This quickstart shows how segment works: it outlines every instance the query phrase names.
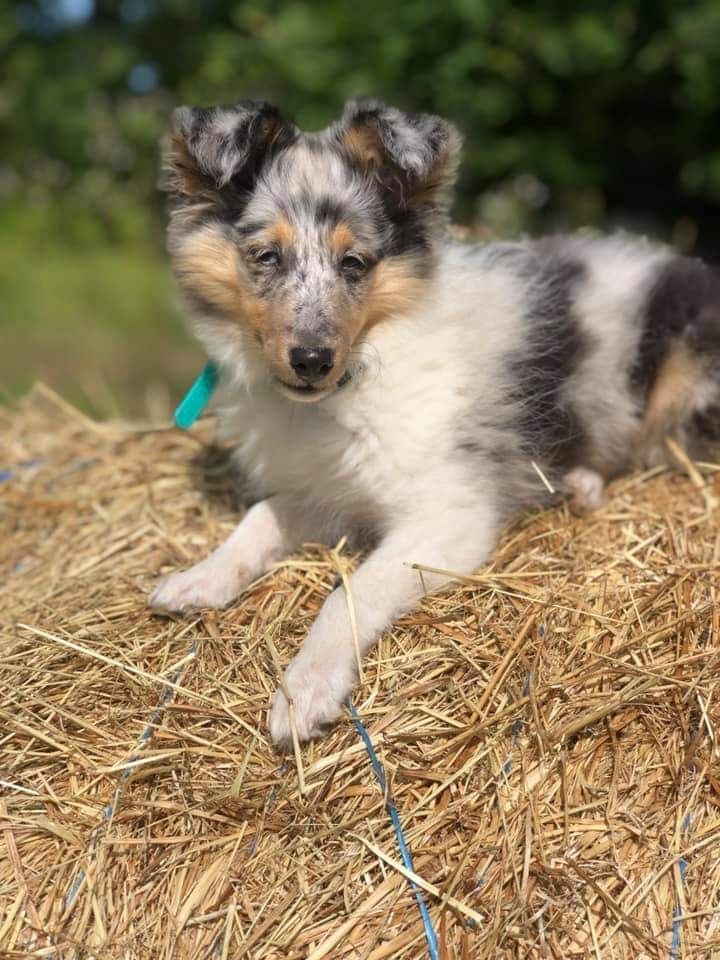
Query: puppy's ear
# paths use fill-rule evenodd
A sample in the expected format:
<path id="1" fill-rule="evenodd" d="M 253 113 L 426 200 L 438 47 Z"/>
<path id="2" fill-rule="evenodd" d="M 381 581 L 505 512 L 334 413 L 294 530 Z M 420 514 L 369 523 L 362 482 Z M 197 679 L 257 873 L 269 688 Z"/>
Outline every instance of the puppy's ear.
<path id="1" fill-rule="evenodd" d="M 406 113 L 375 100 L 347 102 L 342 118 L 333 128 L 335 138 L 351 161 L 367 172 L 376 176 L 402 206 L 442 205 L 456 175 L 462 139 L 457 127 L 440 117 L 419 113 Z"/>
<path id="2" fill-rule="evenodd" d="M 279 110 L 271 104 L 260 101 L 242 101 L 233 106 L 204 108 L 180 107 L 174 111 L 170 130 L 163 144 L 163 173 L 160 184 L 162 189 L 179 199 L 209 198 L 228 187 L 243 191 L 251 188 L 262 167 L 270 157 L 294 141 L 298 129 L 283 117 Z"/>

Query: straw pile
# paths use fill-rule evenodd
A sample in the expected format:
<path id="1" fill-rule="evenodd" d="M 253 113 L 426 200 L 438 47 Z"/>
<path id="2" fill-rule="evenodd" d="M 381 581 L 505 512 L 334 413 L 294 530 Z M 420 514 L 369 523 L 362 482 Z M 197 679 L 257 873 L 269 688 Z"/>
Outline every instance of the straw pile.
<path id="1" fill-rule="evenodd" d="M 199 559 L 230 530 L 237 516 L 229 471 L 211 443 L 212 424 L 205 422 L 190 435 L 92 423 L 41 388 L 14 410 L 0 413 L 2 642 L 0 669 L 0 953 L 3 957 L 166 958 L 422 958 L 428 953 L 416 900 L 400 870 L 395 836 L 364 746 L 348 717 L 324 741 L 302 748 L 303 795 L 294 758 L 276 754 L 265 737 L 266 709 L 278 677 L 271 644 L 287 662 L 338 576 L 338 554 L 312 546 L 259 581 L 235 608 L 178 622 L 151 617 L 144 601 L 157 575 Z M 383 762 L 445 958 L 708 958 L 720 955 L 720 623 L 718 608 L 720 466 L 685 462 L 678 473 L 656 471 L 621 479 L 611 487 L 606 507 L 590 517 L 574 517 L 565 505 L 525 518 L 507 532 L 493 565 L 404 618 L 370 658 L 355 702 Z"/>

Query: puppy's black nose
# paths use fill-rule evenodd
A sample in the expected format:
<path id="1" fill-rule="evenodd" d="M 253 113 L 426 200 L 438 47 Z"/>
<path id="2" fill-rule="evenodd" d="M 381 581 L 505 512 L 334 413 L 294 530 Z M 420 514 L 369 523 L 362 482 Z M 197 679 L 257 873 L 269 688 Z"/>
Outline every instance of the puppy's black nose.
<path id="1" fill-rule="evenodd" d="M 289 353 L 290 363 L 296 375 L 307 383 L 311 383 L 321 380 L 329 374 L 334 364 L 334 351 L 328 348 L 315 348 L 293 347 Z"/>

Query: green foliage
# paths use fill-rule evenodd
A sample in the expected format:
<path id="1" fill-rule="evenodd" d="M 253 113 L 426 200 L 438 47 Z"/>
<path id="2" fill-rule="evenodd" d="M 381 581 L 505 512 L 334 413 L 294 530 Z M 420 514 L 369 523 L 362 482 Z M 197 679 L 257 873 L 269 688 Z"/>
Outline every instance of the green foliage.
<path id="1" fill-rule="evenodd" d="M 17 232 L 0 236 L 1 343 L 0 356 L 0 400 L 24 393 L 37 378 L 51 385 L 76 404 L 99 416 L 125 415 L 166 417 L 203 362 L 201 349 L 190 344 L 176 303 L 171 276 L 158 251 L 147 245 L 64 247 L 57 242 L 40 245 Z"/>
<path id="2" fill-rule="evenodd" d="M 0 325 L 13 336 L 0 352 L 1 381 L 12 391 L 39 372 L 102 407 L 77 371 L 95 365 L 110 388 L 124 390 L 130 410 L 155 364 L 159 377 L 173 382 L 193 373 L 199 355 L 184 348 L 162 253 L 162 206 L 156 190 L 159 140 L 173 106 L 260 97 L 275 101 L 305 129 L 325 126 L 351 95 L 375 95 L 411 109 L 434 111 L 455 119 L 467 137 L 456 216 L 490 233 L 616 222 L 668 235 L 685 246 L 714 251 L 720 220 L 720 144 L 716 123 L 720 86 L 720 4 L 715 0 L 591 0 L 582 4 L 551 0 L 536 5 L 516 0 L 364 0 L 363 4 L 308 0 L 12 0 L 0 6 L 0 285 Z"/>
<path id="3" fill-rule="evenodd" d="M 98 0 L 93 17 L 78 25 L 42 23 L 42 16 L 69 6 L 46 1 L 6 7 L 0 15 L 0 48 L 5 75 L 0 102 L 0 140 L 4 146 L 0 189 L 16 201 L 19 195 L 48 206 L 48 228 L 94 242 L 96 229 L 112 239 L 136 240 L 157 223 L 156 145 L 172 106 L 178 102 L 209 103 L 259 95 L 278 102 L 305 127 L 318 127 L 331 120 L 347 97 L 365 93 L 456 118 L 466 134 L 467 146 L 458 215 L 468 222 L 479 213 L 486 191 L 529 174 L 545 186 L 521 213 L 529 222 L 595 219 L 623 210 L 648 215 L 666 224 L 681 216 L 716 218 L 720 205 L 720 144 L 711 129 L 720 87 L 720 7 L 715 0 L 598 2 L 577 5 L 551 0 L 540 5 L 499 0 L 408 0 L 400 5 L 377 0 L 345 5 L 327 0 L 281 3 L 276 0 Z M 150 64 L 159 82 L 144 93 L 133 93 L 127 80 L 138 64 Z"/>

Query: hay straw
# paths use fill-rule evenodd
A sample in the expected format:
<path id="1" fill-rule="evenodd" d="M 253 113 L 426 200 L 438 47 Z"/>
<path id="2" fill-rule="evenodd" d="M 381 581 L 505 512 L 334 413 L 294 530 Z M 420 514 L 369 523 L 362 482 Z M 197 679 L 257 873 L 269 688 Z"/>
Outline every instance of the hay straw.
<path id="1" fill-rule="evenodd" d="M 152 617 L 145 603 L 156 577 L 199 559 L 233 528 L 238 507 L 226 461 L 212 443 L 213 421 L 204 420 L 188 434 L 93 423 L 43 387 L 0 418 L 0 549 L 0 956 L 124 960 L 256 960 L 418 960 L 427 956 L 422 924 L 407 876 L 396 858 L 393 828 L 364 749 L 348 716 L 323 741 L 300 746 L 286 763 L 267 742 L 267 711 L 274 687 L 349 559 L 340 551 L 307 548 L 258 581 L 233 608 L 180 621 Z M 653 469 L 612 483 L 602 510 L 579 518 L 563 506 L 526 516 L 507 531 L 489 568 L 462 579 L 395 625 L 365 661 L 362 716 L 383 764 L 414 860 L 412 879 L 424 889 L 443 960 L 709 958 L 720 955 L 720 614 L 718 607 L 720 464 L 691 462 L 680 448 L 672 451 L 681 473 Z M 422 552 L 407 561 L 424 570 Z"/>
<path id="2" fill-rule="evenodd" d="M 538 476 L 545 487 L 551 495 L 555 495 L 556 490 L 538 464 L 534 460 L 530 460 L 531 466 Z"/>
<path id="3" fill-rule="evenodd" d="M 355 606 L 345 560 L 341 557 L 341 551 L 344 546 L 345 540 L 344 538 L 331 553 L 344 589 L 350 622 L 358 676 L 358 682 L 361 686 L 364 681 L 364 675 L 356 615 Z"/>
<path id="4" fill-rule="evenodd" d="M 407 879 L 427 892 L 432 894 L 457 911 L 479 925 L 484 924 L 484 918 L 465 904 L 448 894 L 444 894 L 439 887 L 425 880 L 417 873 L 383 852 L 380 848 L 365 837 L 357 834 L 351 834 L 376 856 Z"/>
<path id="5" fill-rule="evenodd" d="M 284 695 L 288 705 L 288 715 L 291 732 L 293 750 L 298 778 L 299 791 L 303 796 L 306 792 L 305 781 L 299 741 L 295 716 L 294 702 L 286 683 L 280 663 L 280 659 L 272 639 L 268 635 L 266 642 L 276 670 L 279 685 Z"/>

